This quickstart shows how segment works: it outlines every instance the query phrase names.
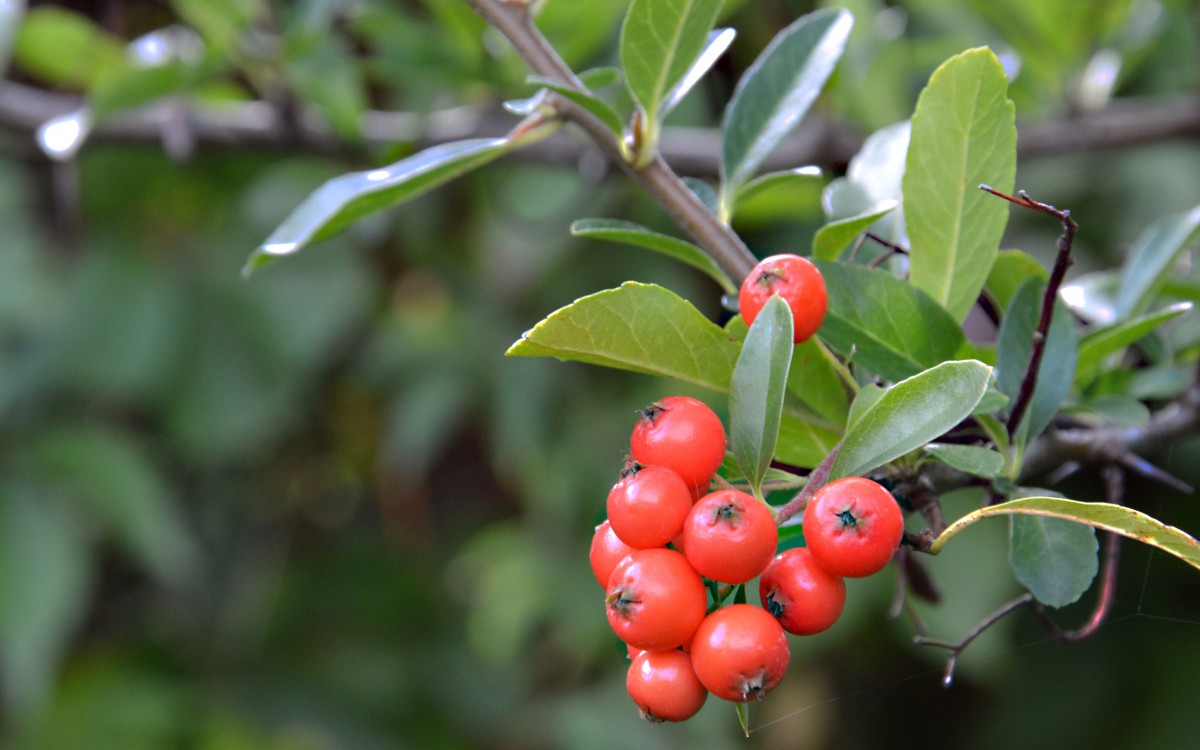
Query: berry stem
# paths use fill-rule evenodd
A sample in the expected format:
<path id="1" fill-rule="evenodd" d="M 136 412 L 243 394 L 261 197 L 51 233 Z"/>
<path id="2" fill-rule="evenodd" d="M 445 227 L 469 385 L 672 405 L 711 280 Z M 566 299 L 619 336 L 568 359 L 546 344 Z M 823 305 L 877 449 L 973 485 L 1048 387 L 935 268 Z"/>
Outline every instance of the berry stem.
<path id="1" fill-rule="evenodd" d="M 776 512 L 776 524 L 780 525 L 803 511 L 812 496 L 827 482 L 841 446 L 840 440 L 828 455 L 810 474 L 804 488 L 787 503 Z"/>

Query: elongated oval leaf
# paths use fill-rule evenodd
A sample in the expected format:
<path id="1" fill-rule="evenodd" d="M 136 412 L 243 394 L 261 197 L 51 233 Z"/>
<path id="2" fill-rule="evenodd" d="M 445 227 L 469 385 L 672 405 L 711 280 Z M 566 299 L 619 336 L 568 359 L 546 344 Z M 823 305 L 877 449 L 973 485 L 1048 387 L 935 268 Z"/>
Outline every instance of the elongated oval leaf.
<path id="1" fill-rule="evenodd" d="M 1125 321 L 1116 325 L 1093 332 L 1083 338 L 1079 345 L 1078 360 L 1074 381 L 1077 387 L 1083 388 L 1097 376 L 1100 364 L 1105 358 L 1122 350 L 1153 331 L 1163 324 L 1192 309 L 1192 303 L 1182 303 L 1161 310 Z"/>
<path id="2" fill-rule="evenodd" d="M 1012 515 L 1010 519 L 1010 564 L 1016 577 L 1041 603 L 1054 607 L 1062 607 L 1077 601 L 1090 586 L 1099 568 L 1098 549 L 1094 527 L 1055 517 L 1035 515 Z"/>
<path id="3" fill-rule="evenodd" d="M 923 448 L 930 456 L 954 468 L 969 474 L 991 479 L 999 476 L 1004 467 L 1005 459 L 1001 454 L 994 450 L 977 446 L 931 443 Z"/>
<path id="4" fill-rule="evenodd" d="M 1138 239 L 1122 271 L 1122 282 L 1117 295 L 1116 309 L 1117 319 L 1123 320 L 1146 310 L 1183 251 L 1187 249 L 1200 235 L 1200 205 L 1185 213 L 1166 217 L 1151 224 Z"/>
<path id="5" fill-rule="evenodd" d="M 622 134 L 623 126 L 619 116 L 613 107 L 590 92 L 581 91 L 573 87 L 551 78 L 535 75 L 526 78 L 526 82 L 544 87 L 569 99 L 594 115 L 604 123 L 618 138 Z"/>
<path id="6" fill-rule="evenodd" d="M 924 293 L 883 270 L 817 260 L 817 265 L 825 279 L 829 301 L 826 317 L 820 329 L 821 338 L 846 357 L 853 351 L 856 362 L 889 380 L 900 380 L 954 357 L 965 339 L 960 326 L 938 305 Z"/>
<path id="7" fill-rule="evenodd" d="M 790 185 L 796 185 L 822 178 L 822 171 L 819 167 L 814 165 L 761 175 L 742 185 L 738 192 L 736 199 L 737 205 L 750 201 L 757 196 L 774 188 Z"/>
<path id="8" fill-rule="evenodd" d="M 770 465 L 777 440 L 786 386 L 792 355 L 793 322 L 790 308 L 781 297 L 772 296 L 762 309 L 748 332 L 732 375 L 730 390 L 731 432 L 730 447 L 743 473 L 749 480 L 755 495 L 759 494 L 762 479 Z"/>
<path id="9" fill-rule="evenodd" d="M 802 17 L 779 33 L 763 51 L 739 81 L 724 116 L 723 123 L 721 207 L 726 217 L 730 214 L 738 188 L 752 176 L 763 161 L 799 124 L 832 73 L 845 48 L 854 21 L 849 12 L 842 10 L 820 10 Z"/>
<path id="10" fill-rule="evenodd" d="M 853 422 L 848 429 L 832 472 L 831 478 L 864 474 L 941 436 L 968 416 L 985 393 L 991 369 L 977 360 L 946 362 L 894 385 L 881 396 Z"/>
<path id="11" fill-rule="evenodd" d="M 730 28 L 711 30 L 704 47 L 685 73 L 666 96 L 660 108 L 659 119 L 665 119 L 724 53 L 736 38 L 736 31 Z"/>
<path id="12" fill-rule="evenodd" d="M 952 539 L 966 528 L 984 518 L 1013 514 L 1027 514 L 1060 518 L 1119 534 L 1163 550 L 1200 569 L 1200 542 L 1182 530 L 1165 524 L 1150 516 L 1134 509 L 1109 503 L 1093 503 L 1050 497 L 1029 497 L 981 508 L 962 517 L 945 529 L 932 543 L 930 552 L 937 554 Z"/>
<path id="13" fill-rule="evenodd" d="M 574 221 L 569 229 L 574 236 L 614 241 L 645 248 L 662 253 L 701 270 L 715 280 L 727 294 L 736 294 L 737 288 L 710 256 L 694 244 L 681 239 L 655 232 L 635 223 L 616 219 L 589 218 Z"/>
<path id="14" fill-rule="evenodd" d="M 1072 387 L 1078 351 L 1078 337 L 1073 320 L 1062 301 L 1056 301 L 1041 363 L 1028 409 L 1017 434 L 1025 439 L 1033 439 L 1048 425 Z M 997 358 L 997 388 L 1012 399 L 1010 406 L 1014 404 L 1030 364 L 1033 344 L 1044 293 L 1044 284 L 1036 278 L 1027 282 L 1014 297 L 1004 317 L 999 335 Z"/>
<path id="15" fill-rule="evenodd" d="M 985 284 L 986 291 L 999 310 L 1007 309 L 1013 297 L 1023 284 L 1032 278 L 1038 278 L 1044 281 L 1048 280 L 1048 272 L 1037 259 L 1019 250 L 1010 249 L 999 252 Z"/>
<path id="16" fill-rule="evenodd" d="M 651 129 L 657 129 L 659 108 L 670 90 L 683 78 L 705 47 L 722 0 L 633 0 L 621 31 L 620 56 L 630 92 L 646 113 Z"/>
<path id="17" fill-rule="evenodd" d="M 903 184 L 904 211 L 910 246 L 910 280 L 948 310 L 960 322 L 974 304 L 994 262 L 1009 210 L 1005 203 L 977 189 L 981 182 L 1010 193 L 1015 179 L 1016 153 L 1015 107 L 1007 97 L 1008 82 L 1002 64 L 990 50 L 982 47 L 954 56 L 935 71 L 919 99 L 914 116 Z"/>
<path id="18" fill-rule="evenodd" d="M 823 226 L 815 235 L 813 241 L 813 257 L 834 261 L 850 242 L 880 218 L 891 212 L 900 204 L 896 201 L 890 199 L 881 202 L 864 212 L 848 218 L 832 221 Z"/>
<path id="19" fill-rule="evenodd" d="M 583 297 L 553 313 L 521 337 L 505 354 L 512 356 L 549 356 L 678 379 L 722 392 L 726 392 L 741 346 L 688 302 L 660 286 L 627 282 L 620 287 Z"/>
<path id="20" fill-rule="evenodd" d="M 497 158 L 517 146 L 539 137 L 542 133 L 530 133 L 521 138 L 473 139 L 434 146 L 386 167 L 347 174 L 328 180 L 294 210 L 251 255 L 243 271 L 244 276 L 275 257 L 293 254 L 308 245 L 330 237 L 369 213 L 399 204 Z"/>

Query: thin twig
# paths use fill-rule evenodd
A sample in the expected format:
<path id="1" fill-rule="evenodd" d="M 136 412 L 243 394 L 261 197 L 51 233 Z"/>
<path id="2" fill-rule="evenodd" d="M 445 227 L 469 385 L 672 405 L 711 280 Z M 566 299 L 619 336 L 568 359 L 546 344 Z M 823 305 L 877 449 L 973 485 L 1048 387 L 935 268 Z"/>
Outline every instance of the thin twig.
<path id="1" fill-rule="evenodd" d="M 659 152 L 643 167 L 635 169 L 624 158 L 621 141 L 606 124 L 593 114 L 565 97 L 551 94 L 546 97 L 564 117 L 574 122 L 668 212 L 679 226 L 685 231 L 737 282 L 746 277 L 757 261 L 735 233 L 715 216 L 671 169 Z M 494 0 L 466 0 L 470 5 L 492 25 L 507 37 L 519 54 L 535 73 L 552 78 L 582 91 L 586 91 L 579 79 L 535 26 L 527 5 Z"/>
<path id="2" fill-rule="evenodd" d="M 816 491 L 826 483 L 841 447 L 840 441 L 822 462 L 809 474 L 807 482 L 802 490 L 776 512 L 776 525 L 781 525 L 786 521 L 803 511 L 808 502 Z"/>
<path id="3" fill-rule="evenodd" d="M 1070 255 L 1073 239 L 1078 228 L 1069 210 L 1061 210 L 1033 199 L 1024 191 L 1018 191 L 1018 197 L 1011 196 L 985 185 L 979 185 L 980 189 L 1023 207 L 1058 218 L 1063 231 L 1058 239 L 1056 260 L 1044 293 L 1039 321 L 1034 334 L 1030 361 L 1011 411 L 1007 426 L 1010 437 L 1015 435 L 1031 401 L 1044 352 L 1049 329 L 1058 293 L 1067 269 L 1073 263 Z"/>
<path id="4" fill-rule="evenodd" d="M 1033 595 L 1027 592 L 1002 606 L 977 625 L 961 640 L 955 643 L 919 636 L 913 637 L 913 644 L 920 646 L 928 646 L 950 650 L 943 678 L 943 686 L 949 688 L 953 683 L 953 673 L 959 656 L 971 643 L 988 629 L 1009 614 L 1022 607 L 1031 606 L 1036 603 Z"/>

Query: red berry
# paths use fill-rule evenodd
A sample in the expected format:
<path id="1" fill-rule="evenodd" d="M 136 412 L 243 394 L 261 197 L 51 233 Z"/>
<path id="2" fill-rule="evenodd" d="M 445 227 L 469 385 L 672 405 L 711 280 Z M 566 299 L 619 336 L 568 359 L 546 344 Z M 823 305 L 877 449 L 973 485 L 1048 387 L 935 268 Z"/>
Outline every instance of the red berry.
<path id="1" fill-rule="evenodd" d="M 680 553 L 662 547 L 634 551 L 622 560 L 613 571 L 608 584 L 606 602 L 609 622 L 618 636 L 627 644 L 645 650 L 667 650 L 680 647 L 692 638 L 700 622 L 704 619 L 707 605 L 707 592 L 702 580 Z"/>
<path id="2" fill-rule="evenodd" d="M 739 308 L 745 323 L 751 325 L 770 297 L 777 294 L 783 298 L 792 311 L 795 344 L 809 339 L 818 329 L 824 318 L 827 307 L 827 295 L 825 283 L 819 270 L 807 259 L 797 255 L 783 254 L 769 257 L 759 262 L 743 282 L 739 294 Z"/>
<path id="3" fill-rule="evenodd" d="M 752 496 L 736 490 L 722 490 L 705 495 L 691 510 L 684 525 L 684 547 L 688 561 L 702 576 L 726 583 L 742 583 L 760 574 L 771 560 L 777 544 L 777 530 L 774 516 L 767 506 Z"/>
<path id="4" fill-rule="evenodd" d="M 682 532 L 684 521 L 692 507 L 691 491 L 677 473 L 663 466 L 644 466 L 635 463 L 609 493 L 607 501 L 607 515 L 613 531 L 621 541 L 633 548 L 640 549 L 665 546 Z"/>
<path id="5" fill-rule="evenodd" d="M 691 655 L 693 667 L 702 684 L 715 695 L 726 700 L 742 702 L 763 697 L 779 683 L 786 671 L 790 656 L 790 650 L 785 632 L 778 622 L 763 609 L 745 604 L 737 604 L 712 612 L 700 625 L 692 642 Z"/>
<path id="6" fill-rule="evenodd" d="M 669 721 L 676 722 L 685 720 L 696 714 L 707 700 L 708 692 L 696 676 L 689 655 L 679 650 L 662 651 L 643 651 L 634 658 L 627 673 L 627 690 L 640 711 L 643 718 L 655 722 Z"/>
<path id="7" fill-rule="evenodd" d="M 613 570 L 622 559 L 632 552 L 633 548 L 621 541 L 612 530 L 610 523 L 607 519 L 595 528 L 595 532 L 591 544 L 589 555 L 589 560 L 594 574 L 601 586 L 607 588 L 608 582 Z"/>
<path id="8" fill-rule="evenodd" d="M 675 396 L 659 400 L 643 411 L 631 437 L 632 458 L 640 464 L 664 466 L 673 470 L 692 488 L 702 494 L 724 459 L 726 447 L 725 431 L 719 417 L 703 402 L 689 397 Z"/>
<path id="9" fill-rule="evenodd" d="M 844 580 L 828 572 L 817 563 L 809 548 L 792 548 L 774 557 L 763 573 L 758 586 L 763 607 L 775 617 L 786 631 L 798 635 L 810 635 L 826 630 L 838 619 L 844 607 L 846 592 Z"/>
<path id="10" fill-rule="evenodd" d="M 904 531 L 903 513 L 890 492 L 874 481 L 861 477 L 847 477 L 827 484 L 816 492 L 804 511 L 803 528 L 807 547 L 819 565 L 834 575 L 855 578 L 869 576 L 885 567 L 898 547 Z"/>

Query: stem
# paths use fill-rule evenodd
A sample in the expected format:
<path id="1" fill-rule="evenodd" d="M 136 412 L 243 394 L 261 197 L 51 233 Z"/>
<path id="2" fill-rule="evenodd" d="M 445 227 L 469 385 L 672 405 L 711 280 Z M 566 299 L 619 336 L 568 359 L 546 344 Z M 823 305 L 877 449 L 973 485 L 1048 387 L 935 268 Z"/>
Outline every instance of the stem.
<path id="1" fill-rule="evenodd" d="M 636 168 L 625 160 L 619 138 L 597 117 L 568 99 L 551 93 L 547 98 L 563 117 L 575 123 L 668 212 L 678 225 L 688 233 L 736 283 L 745 278 L 758 261 L 729 227 L 712 214 L 669 166 L 656 149 L 643 167 Z M 519 54 L 536 74 L 556 79 L 581 91 L 587 91 L 579 79 L 535 26 L 527 6 L 496 0 L 465 0 L 482 16 L 509 39 Z"/>
<path id="2" fill-rule="evenodd" d="M 816 491 L 826 483 L 841 447 L 840 441 L 829 454 L 809 475 L 808 480 L 803 489 L 787 503 L 776 512 L 776 524 L 780 525 L 804 510 L 808 502 Z"/>
<path id="3" fill-rule="evenodd" d="M 835 353 L 830 350 L 825 342 L 819 337 L 813 338 L 821 355 L 827 360 L 841 380 L 851 396 L 855 396 L 859 392 L 860 387 L 847 366 Z"/>
<path id="4" fill-rule="evenodd" d="M 953 681 L 953 673 L 959 656 L 971 643 L 989 628 L 1009 614 L 1022 607 L 1036 605 L 1035 599 L 1032 594 L 1026 593 L 1007 603 L 987 617 L 977 625 L 959 642 L 955 643 L 918 636 L 913 638 L 913 644 L 920 646 L 928 646 L 950 650 L 943 678 L 943 686 L 949 688 Z"/>
<path id="5" fill-rule="evenodd" d="M 1009 196 L 986 185 L 979 185 L 980 189 L 1020 206 L 1056 217 L 1062 226 L 1062 232 L 1057 242 L 1057 258 L 1044 294 L 1040 318 L 1034 335 L 1030 361 L 1008 421 L 1008 432 L 1011 439 L 1015 435 L 1031 401 L 1045 348 L 1047 336 L 1059 290 L 1067 269 L 1072 263 L 1070 256 L 1073 239 L 1078 227 L 1069 210 L 1060 210 L 1050 205 L 1033 200 L 1025 191 L 1018 191 L 1018 197 Z"/>

